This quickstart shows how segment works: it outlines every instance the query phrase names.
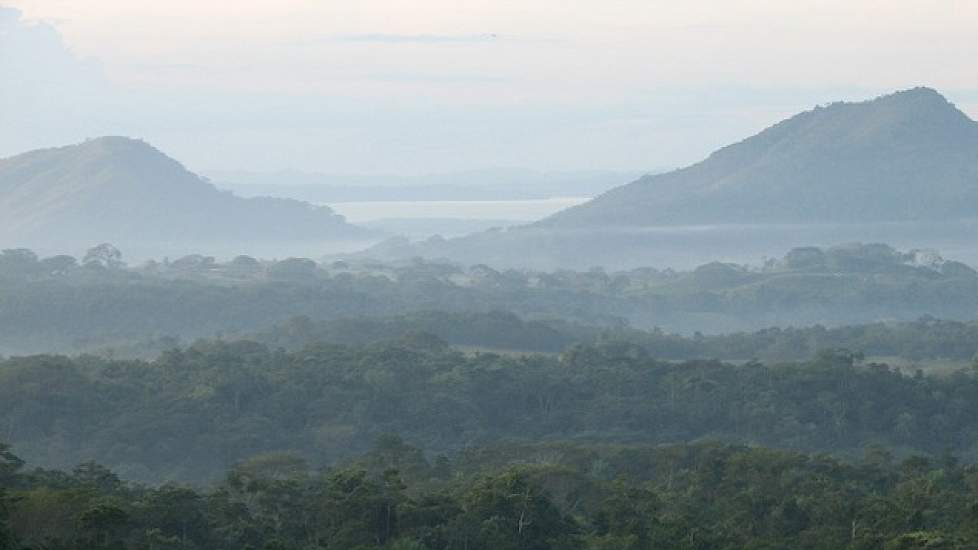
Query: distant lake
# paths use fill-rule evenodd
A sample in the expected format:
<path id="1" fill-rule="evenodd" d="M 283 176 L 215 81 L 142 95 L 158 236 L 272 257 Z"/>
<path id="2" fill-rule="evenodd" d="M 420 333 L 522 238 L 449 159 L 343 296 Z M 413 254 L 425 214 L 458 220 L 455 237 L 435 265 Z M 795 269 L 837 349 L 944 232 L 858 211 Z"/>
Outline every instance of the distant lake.
<path id="1" fill-rule="evenodd" d="M 494 220 L 521 222 L 534 221 L 548 216 L 566 208 L 586 202 L 590 198 L 584 197 L 559 197 L 546 199 L 523 200 L 475 201 L 394 201 L 342 202 L 328 203 L 330 207 L 353 223 L 369 222 L 384 219 L 449 219 Z"/>

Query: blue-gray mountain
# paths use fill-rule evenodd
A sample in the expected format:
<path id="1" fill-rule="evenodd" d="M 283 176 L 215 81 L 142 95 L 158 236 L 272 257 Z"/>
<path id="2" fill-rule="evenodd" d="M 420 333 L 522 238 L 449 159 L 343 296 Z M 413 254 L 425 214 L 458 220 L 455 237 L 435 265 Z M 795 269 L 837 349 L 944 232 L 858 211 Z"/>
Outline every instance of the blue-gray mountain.
<path id="1" fill-rule="evenodd" d="M 265 198 L 242 198 L 220 190 L 145 142 L 121 137 L 105 137 L 70 146 L 35 151 L 0 160 L 0 238 L 5 246 L 54 246 L 65 249 L 74 246 L 108 241 L 118 243 L 178 243 L 185 246 L 201 243 L 236 242 L 328 241 L 334 239 L 353 239 L 368 236 L 370 232 L 347 223 L 328 208 L 294 200 Z"/>
<path id="2" fill-rule="evenodd" d="M 886 242 L 907 248 L 933 248 L 952 251 L 965 262 L 978 263 L 978 249 L 972 236 L 978 227 L 978 125 L 931 88 L 915 88 L 859 103 L 837 103 L 807 111 L 775 125 L 750 138 L 717 151 L 698 164 L 667 173 L 648 176 L 609 191 L 591 201 L 563 211 L 530 225 L 480 233 L 453 239 L 433 239 L 417 243 L 389 240 L 366 252 L 368 256 L 391 259 L 416 257 L 444 258 L 463 263 L 486 263 L 497 267 L 578 268 L 600 265 L 617 270 L 651 265 L 687 267 L 713 260 L 753 262 L 782 250 L 804 245 L 864 241 Z"/>
<path id="3" fill-rule="evenodd" d="M 932 88 L 916 88 L 858 103 L 837 103 L 804 112 L 773 126 L 752 137 L 719 150 L 700 163 L 668 173 L 646 177 L 614 189 L 585 204 L 561 212 L 537 224 L 549 228 L 569 228 L 711 224 L 917 221 L 974 218 L 978 213 L 978 125 Z"/>

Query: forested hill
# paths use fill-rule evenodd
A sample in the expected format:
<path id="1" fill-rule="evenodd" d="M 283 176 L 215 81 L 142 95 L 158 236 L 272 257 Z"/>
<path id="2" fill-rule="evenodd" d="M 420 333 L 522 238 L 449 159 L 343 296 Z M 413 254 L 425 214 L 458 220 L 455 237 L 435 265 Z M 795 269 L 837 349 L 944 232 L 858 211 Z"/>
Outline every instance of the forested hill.
<path id="1" fill-rule="evenodd" d="M 369 231 L 348 224 L 328 208 L 292 200 L 263 198 L 244 199 L 219 190 L 145 142 L 119 137 L 105 137 L 66 147 L 40 150 L 0 160 L 0 245 L 68 248 L 107 241 L 119 244 L 182 243 L 185 250 L 199 243 L 254 241 L 319 241 L 368 237 Z"/>
<path id="2" fill-rule="evenodd" d="M 590 202 L 559 213 L 537 224 L 542 227 L 558 228 L 776 222 L 785 223 L 943 220 L 974 217 L 978 209 L 978 125 L 931 88 L 915 88 L 859 103 L 837 103 L 807 111 L 775 125 L 754 136 L 720 150 L 698 164 L 669 173 L 647 177 L 612 190 Z"/>

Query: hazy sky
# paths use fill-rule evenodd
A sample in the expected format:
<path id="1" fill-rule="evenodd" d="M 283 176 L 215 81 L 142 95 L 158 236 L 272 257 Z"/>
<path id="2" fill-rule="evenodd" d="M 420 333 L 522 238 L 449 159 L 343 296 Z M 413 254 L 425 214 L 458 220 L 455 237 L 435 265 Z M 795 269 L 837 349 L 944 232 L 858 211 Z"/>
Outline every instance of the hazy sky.
<path id="1" fill-rule="evenodd" d="M 0 0 L 0 65 L 0 156 L 103 134 L 143 137 L 195 169 L 298 170 L 419 173 L 499 166 L 518 166 L 543 169 L 646 169 L 687 164 L 798 111 L 835 99 L 857 100 L 920 84 L 937 88 L 973 118 L 978 117 L 978 0 L 813 1 L 501 0 L 464 1 L 428 0 L 233 0 Z"/>

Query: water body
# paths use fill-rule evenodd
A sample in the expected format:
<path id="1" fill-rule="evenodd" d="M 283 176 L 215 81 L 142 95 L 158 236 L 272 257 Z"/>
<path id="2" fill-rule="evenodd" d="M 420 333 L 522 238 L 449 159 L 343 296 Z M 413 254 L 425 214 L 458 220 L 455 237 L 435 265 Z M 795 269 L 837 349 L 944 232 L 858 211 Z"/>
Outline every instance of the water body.
<path id="1" fill-rule="evenodd" d="M 336 202 L 327 204 L 352 223 L 360 223 L 391 219 L 404 220 L 438 219 L 510 221 L 516 223 L 523 223 L 544 218 L 561 210 L 588 201 L 588 197 L 558 197 L 549 199 L 481 201 L 381 201 L 359 202 Z"/>

